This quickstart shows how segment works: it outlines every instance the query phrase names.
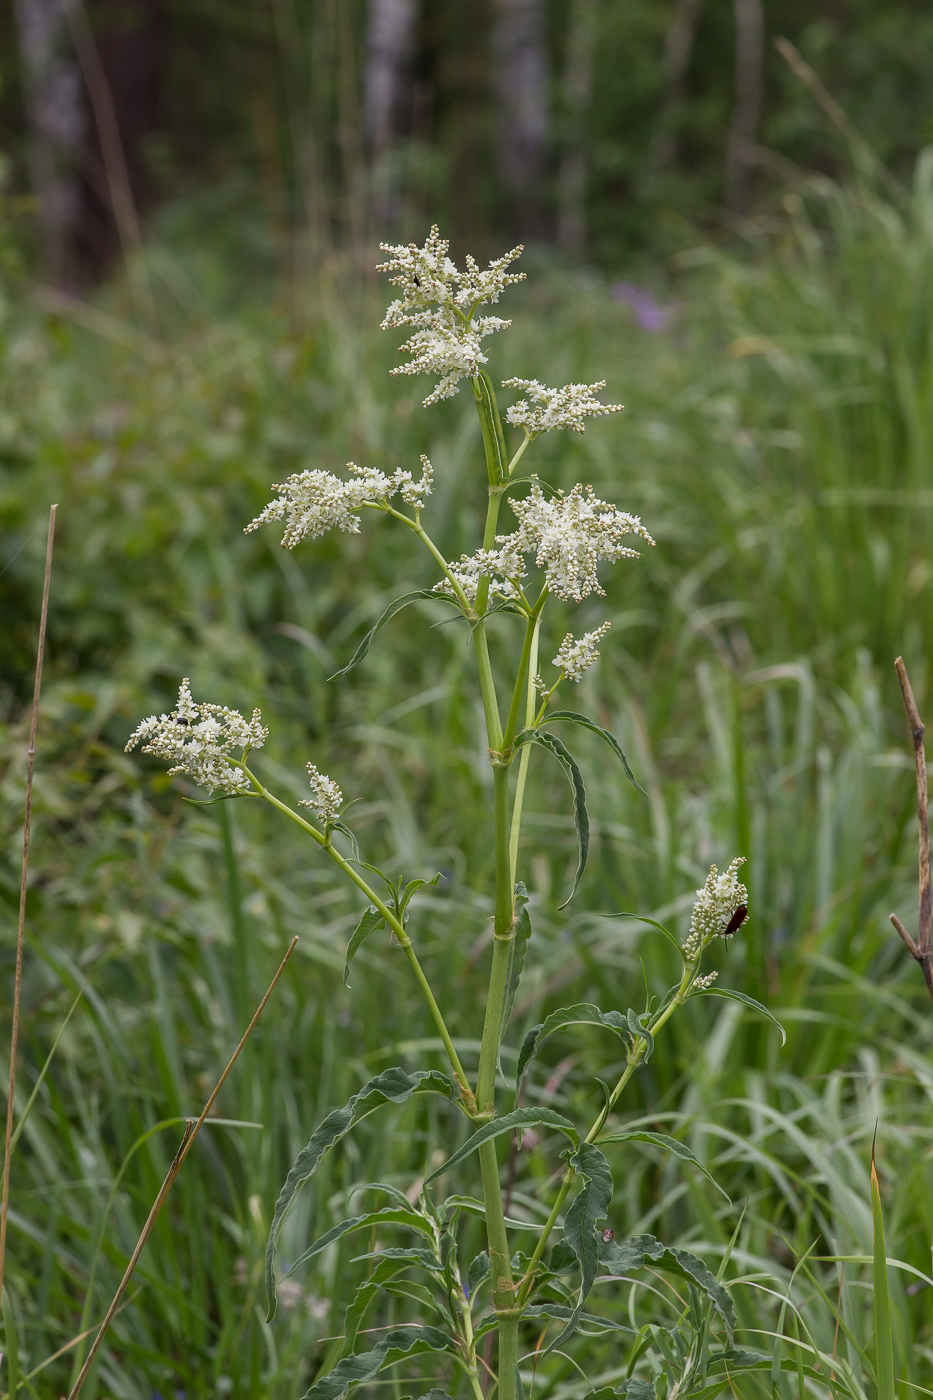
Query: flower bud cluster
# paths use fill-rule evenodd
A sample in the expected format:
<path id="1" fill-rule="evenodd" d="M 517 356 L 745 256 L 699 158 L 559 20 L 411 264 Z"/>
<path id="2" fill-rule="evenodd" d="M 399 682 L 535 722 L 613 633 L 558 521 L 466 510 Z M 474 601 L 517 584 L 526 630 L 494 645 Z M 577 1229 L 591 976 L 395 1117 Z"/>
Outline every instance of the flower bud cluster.
<path id="1" fill-rule="evenodd" d="M 505 287 L 523 279 L 524 275 L 506 272 L 522 250 L 520 246 L 490 263 L 488 269 L 480 269 L 471 255 L 466 258 L 466 271 L 462 273 L 448 256 L 449 241 L 442 239 L 435 224 L 423 246 L 380 244 L 381 249 L 392 256 L 376 270 L 395 272 L 390 280 L 402 293 L 388 308 L 381 328 L 412 327 L 415 332 L 399 349 L 413 356 L 409 362 L 390 371 L 394 374 L 431 373 L 439 378 L 433 392 L 423 401 L 424 407 L 457 393 L 460 378 L 475 377 L 486 360 L 480 341 L 512 323 L 495 316 L 476 317 L 479 306 L 496 303 Z"/>
<path id="2" fill-rule="evenodd" d="M 599 562 L 639 557 L 638 552 L 622 544 L 622 537 L 636 533 L 653 546 L 654 541 L 639 519 L 596 497 L 591 487 L 576 484 L 568 495 L 561 491 L 548 500 L 537 482 L 533 482 L 528 498 L 511 503 L 519 522 L 519 529 L 514 535 L 499 538 L 497 542 L 525 553 L 535 552 L 537 567 L 545 569 L 549 591 L 565 600 L 581 601 L 593 591 L 606 596 L 598 581 L 596 569 Z"/>
<path id="3" fill-rule="evenodd" d="M 552 664 L 561 669 L 564 678 L 579 683 L 585 670 L 594 663 L 600 654 L 597 644 L 610 628 L 611 623 L 607 621 L 595 630 L 584 634 L 581 639 L 575 640 L 572 634 L 568 633 L 561 644 Z"/>
<path id="4" fill-rule="evenodd" d="M 298 805 L 311 808 L 324 824 L 336 820 L 343 804 L 343 795 L 337 783 L 325 774 L 321 773 L 312 762 L 306 764 L 312 793 L 311 798 L 300 801 Z"/>
<path id="5" fill-rule="evenodd" d="M 274 485 L 272 489 L 279 493 L 245 529 L 246 534 L 271 521 L 286 518 L 286 528 L 281 542 L 283 547 L 291 549 L 305 538 L 315 538 L 333 527 L 349 533 L 360 533 L 359 517 L 353 513 L 367 505 L 385 507 L 393 495 L 400 493 L 405 503 L 420 510 L 432 489 L 433 469 L 427 457 L 422 456 L 423 472 L 420 481 L 414 481 L 411 472 L 398 470 L 390 477 L 377 470 L 361 468 L 354 463 L 348 463 L 352 478 L 346 481 L 322 469 L 306 470 L 289 476 L 284 483 Z"/>
<path id="6" fill-rule="evenodd" d="M 480 578 L 485 576 L 490 578 L 489 596 L 509 600 L 518 599 L 520 582 L 526 573 L 523 555 L 506 543 L 505 547 L 495 550 L 480 549 L 472 555 L 465 555 L 448 566 L 450 573 L 460 586 L 470 603 L 475 601 Z M 445 578 L 435 585 L 434 591 L 455 597 L 453 586 L 449 579 Z"/>
<path id="7" fill-rule="evenodd" d="M 683 945 L 683 954 L 687 962 L 693 962 L 716 935 L 727 936 L 730 924 L 739 910 L 748 904 L 748 891 L 738 878 L 739 869 L 745 862 L 745 857 L 736 857 L 722 875 L 718 874 L 716 865 L 712 865 L 704 886 L 697 894 L 692 913 L 689 933 Z"/>
<path id="8" fill-rule="evenodd" d="M 557 389 L 548 388 L 535 380 L 513 378 L 503 381 L 503 386 L 524 390 L 532 402 L 524 398 L 508 409 L 505 416 L 510 424 L 523 428 L 528 436 L 533 437 L 554 429 L 567 429 L 582 433 L 585 429 L 584 419 L 622 411 L 622 405 L 605 405 L 595 398 L 595 391 L 605 388 L 605 380 L 590 385 L 580 384 L 569 384 Z"/>
<path id="9" fill-rule="evenodd" d="M 217 789 L 228 794 L 248 792 L 251 788 L 249 778 L 229 761 L 233 751 L 262 747 L 269 730 L 261 725 L 261 711 L 254 709 L 251 721 L 225 706 L 193 702 L 189 680 L 185 677 L 180 686 L 177 708 L 170 714 L 154 715 L 141 722 L 126 744 L 127 753 L 143 742 L 143 752 L 152 754 L 172 764 L 168 774 L 183 773 L 210 793 Z"/>

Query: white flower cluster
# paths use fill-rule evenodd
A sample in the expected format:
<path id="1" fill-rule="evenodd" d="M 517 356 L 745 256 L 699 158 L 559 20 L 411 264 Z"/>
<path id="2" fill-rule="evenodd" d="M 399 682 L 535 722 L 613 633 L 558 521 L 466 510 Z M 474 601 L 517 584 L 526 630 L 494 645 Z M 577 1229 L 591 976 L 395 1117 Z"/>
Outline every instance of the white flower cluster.
<path id="1" fill-rule="evenodd" d="M 480 549 L 473 555 L 462 555 L 458 561 L 449 564 L 449 569 L 471 604 L 475 601 L 480 578 L 487 575 L 490 579 L 489 596 L 509 600 L 518 598 L 520 581 L 526 574 L 524 558 L 519 551 L 507 544 L 503 548 L 495 550 Z M 446 578 L 435 585 L 434 591 L 455 597 L 450 580 Z"/>
<path id="2" fill-rule="evenodd" d="M 272 489 L 279 493 L 245 529 L 246 534 L 271 521 L 286 518 L 286 528 L 281 542 L 283 547 L 291 549 L 305 538 L 314 538 L 333 528 L 352 533 L 360 533 L 359 518 L 353 513 L 366 505 L 385 506 L 390 498 L 398 493 L 408 505 L 421 509 L 432 489 L 433 471 L 430 461 L 422 455 L 423 472 L 420 481 L 414 481 L 411 472 L 398 470 L 391 477 L 375 469 L 364 469 L 351 462 L 348 466 L 353 477 L 347 481 L 321 469 L 306 470 L 289 476 L 284 483 L 274 485 Z"/>
<path id="3" fill-rule="evenodd" d="M 700 991 L 705 990 L 714 984 L 718 977 L 718 972 L 714 970 L 708 974 L 695 978 L 691 985 L 691 991 Z"/>
<path id="4" fill-rule="evenodd" d="M 514 535 L 497 540 L 525 553 L 535 552 L 537 567 L 545 569 L 549 591 L 565 600 L 581 601 L 593 591 L 605 596 L 597 577 L 596 569 L 599 562 L 639 557 L 638 552 L 620 543 L 623 536 L 636 533 L 653 546 L 654 541 L 639 519 L 596 497 L 591 487 L 574 486 L 568 496 L 560 492 L 549 500 L 535 481 L 527 498 L 512 502 L 512 507 L 519 520 L 519 529 Z"/>
<path id="5" fill-rule="evenodd" d="M 229 761 L 233 751 L 262 747 L 269 730 L 261 725 L 261 712 L 257 708 L 248 722 L 238 711 L 214 704 L 193 702 L 189 680 L 185 677 L 180 686 L 177 708 L 169 715 L 151 716 L 141 723 L 125 745 L 127 753 L 143 742 L 143 753 L 150 753 L 171 763 L 169 774 L 183 773 L 211 793 L 216 789 L 229 794 L 248 792 L 252 786 L 245 774 Z"/>
<path id="6" fill-rule="evenodd" d="M 552 664 L 561 669 L 565 678 L 576 682 L 580 681 L 585 670 L 594 663 L 600 654 L 597 644 L 610 628 L 611 624 L 608 620 L 595 630 L 584 634 L 580 640 L 575 640 L 571 632 L 566 635 Z"/>
<path id="7" fill-rule="evenodd" d="M 689 962 L 693 961 L 716 935 L 728 936 L 730 923 L 741 909 L 747 909 L 748 891 L 738 878 L 739 869 L 745 862 L 745 857 L 736 857 L 725 872 L 719 876 L 716 865 L 712 865 L 703 889 L 698 890 L 692 913 L 689 933 L 683 947 L 684 957 Z"/>
<path id="8" fill-rule="evenodd" d="M 523 399 L 508 409 L 505 416 L 510 424 L 523 428 L 528 436 L 533 437 L 554 429 L 567 429 L 582 433 L 585 429 L 584 419 L 622 411 L 623 405 L 605 405 L 595 398 L 595 391 L 605 388 L 605 380 L 590 385 L 580 384 L 569 384 L 557 389 L 548 388 L 535 380 L 513 378 L 503 381 L 503 387 L 510 387 L 523 390 L 533 402 Z"/>
<path id="9" fill-rule="evenodd" d="M 400 288 L 401 295 L 389 306 L 381 328 L 412 327 L 415 332 L 399 349 L 413 357 L 407 364 L 392 369 L 393 374 L 431 373 L 439 378 L 433 392 L 423 401 L 424 407 L 458 393 L 458 381 L 465 376 L 475 377 L 486 360 L 480 345 L 483 338 L 510 325 L 509 321 L 493 316 L 475 316 L 481 305 L 496 303 L 505 287 L 523 279 L 524 274 L 507 273 L 508 266 L 523 252 L 520 246 L 492 262 L 486 270 L 480 269 L 473 258 L 467 255 L 465 272 L 460 272 L 448 255 L 449 242 L 441 238 L 435 224 L 423 246 L 380 244 L 381 249 L 392 256 L 376 270 L 394 272 L 391 283 Z"/>
<path id="10" fill-rule="evenodd" d="M 298 805 L 309 807 L 325 824 L 336 820 L 343 804 L 343 795 L 337 783 L 325 774 L 321 773 L 313 763 L 309 762 L 306 766 L 309 775 L 312 797 L 300 801 Z"/>

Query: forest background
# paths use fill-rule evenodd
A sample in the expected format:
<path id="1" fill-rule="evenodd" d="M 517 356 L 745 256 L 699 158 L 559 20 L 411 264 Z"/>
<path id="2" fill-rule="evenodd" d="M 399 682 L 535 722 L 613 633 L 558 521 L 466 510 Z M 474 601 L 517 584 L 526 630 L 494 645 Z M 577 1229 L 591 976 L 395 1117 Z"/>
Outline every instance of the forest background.
<path id="1" fill-rule="evenodd" d="M 270 1210 L 283 1174 L 315 1123 L 381 1067 L 436 1053 L 429 1028 L 388 946 L 362 951 L 351 990 L 343 989 L 343 950 L 359 910 L 311 858 L 254 812 L 191 808 L 163 775 L 122 748 L 139 715 L 168 708 L 179 679 L 236 708 L 260 704 L 273 732 L 268 768 L 298 796 L 310 757 L 357 797 L 355 824 L 385 867 L 446 878 L 414 907 L 419 937 L 467 1058 L 476 1051 L 471 1001 L 485 974 L 488 852 L 477 817 L 489 782 L 476 709 L 459 695 L 464 646 L 426 602 L 417 626 L 396 621 L 351 680 L 326 683 L 391 597 L 429 584 L 396 538 L 337 537 L 296 558 L 241 530 L 288 472 L 356 460 L 391 471 L 428 451 L 438 471 L 437 538 L 456 555 L 481 505 L 469 404 L 457 399 L 422 414 L 417 386 L 388 378 L 395 344 L 376 330 L 385 298 L 372 273 L 379 239 L 422 239 L 432 221 L 483 259 L 522 239 L 530 283 L 512 294 L 509 363 L 550 383 L 606 377 L 626 415 L 543 449 L 552 481 L 584 480 L 645 519 L 660 546 L 608 601 L 614 627 L 578 701 L 619 736 L 650 796 L 623 789 L 584 744 L 597 860 L 571 908 L 554 909 L 573 857 L 573 827 L 560 786 L 537 774 L 526 845 L 536 935 L 508 1043 L 561 1000 L 624 1006 L 671 971 L 648 926 L 602 915 L 625 909 L 682 925 L 709 862 L 747 853 L 753 917 L 726 953 L 731 981 L 782 1017 L 789 1045 L 729 1008 L 684 1019 L 646 1067 L 629 1111 L 686 1139 L 746 1211 L 729 1267 L 745 1344 L 787 1359 L 794 1327 L 807 1325 L 857 1394 L 872 1394 L 868 1161 L 874 1129 L 888 1228 L 898 1373 L 918 1391 L 933 1368 L 928 1282 L 933 1227 L 931 1017 L 921 978 L 886 923 L 893 908 L 909 923 L 916 895 L 912 768 L 892 662 L 903 651 L 923 710 L 929 690 L 933 409 L 933 19 L 927 4 L 870 0 L 630 0 L 369 0 L 20 1 L 0 13 L 0 466 L 1 970 L 10 1007 L 27 723 L 48 503 L 60 502 L 29 895 L 19 1116 L 82 986 L 14 1153 L 5 1349 L 25 1392 L 62 1395 L 86 1344 L 44 1363 L 102 1315 L 174 1150 L 181 1118 L 199 1108 L 293 932 L 302 943 L 220 1106 L 228 1125 L 206 1131 L 150 1244 L 85 1395 L 298 1396 L 333 1352 L 354 1272 L 298 1280 L 273 1329 L 265 1325 L 260 1265 Z M 616 1233 L 643 1229 L 721 1261 L 737 1218 L 646 1148 L 613 1202 Z M 330 1225 L 340 1192 L 368 1172 L 409 1187 L 442 1141 L 440 1124 L 414 1111 L 363 1134 L 297 1211 L 289 1248 Z M 558 1109 L 589 1090 L 591 1045 L 553 1046 L 539 1093 Z M 513 1202 L 530 1213 L 554 1166 L 548 1143 L 527 1140 Z M 560 1400 L 583 1394 L 570 1366 L 550 1386 Z M 742 1395 L 770 1395 L 771 1373 L 742 1380 Z"/>

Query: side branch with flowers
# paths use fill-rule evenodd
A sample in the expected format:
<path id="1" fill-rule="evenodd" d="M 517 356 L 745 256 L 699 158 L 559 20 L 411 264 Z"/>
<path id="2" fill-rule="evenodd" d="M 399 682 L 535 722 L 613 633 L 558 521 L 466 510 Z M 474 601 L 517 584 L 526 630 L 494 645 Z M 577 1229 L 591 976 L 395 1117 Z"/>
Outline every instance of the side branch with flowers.
<path id="1" fill-rule="evenodd" d="M 375 631 L 401 606 L 419 596 L 445 598 L 468 623 L 474 644 L 493 782 L 491 834 L 496 863 L 492 953 L 476 1077 L 467 1074 L 408 931 L 407 904 L 425 881 L 394 882 L 361 858 L 338 785 L 309 761 L 308 819 L 269 790 L 250 762 L 267 737 L 258 709 L 249 720 L 222 706 L 195 702 L 184 679 L 175 711 L 143 721 L 129 740 L 212 793 L 267 802 L 300 828 L 362 893 L 367 905 L 347 949 L 347 965 L 374 929 L 389 928 L 410 964 L 448 1058 L 450 1071 L 383 1071 L 318 1126 L 288 1175 L 276 1206 L 266 1257 L 271 1317 L 275 1307 L 277 1241 L 288 1206 L 323 1158 L 365 1113 L 425 1093 L 440 1094 L 458 1107 L 474 1129 L 466 1143 L 426 1180 L 415 1205 L 404 1198 L 338 1225 L 304 1251 L 305 1260 L 357 1228 L 414 1231 L 418 1249 L 394 1249 L 379 1260 L 348 1313 L 344 1356 L 306 1392 L 312 1400 L 333 1400 L 408 1356 L 434 1351 L 450 1356 L 453 1392 L 459 1375 L 479 1400 L 485 1395 L 479 1342 L 492 1331 L 498 1339 L 496 1371 L 485 1379 L 503 1400 L 516 1400 L 523 1349 L 549 1327 L 547 1353 L 566 1344 L 580 1326 L 619 1329 L 614 1318 L 583 1311 L 598 1272 L 618 1277 L 649 1262 L 686 1280 L 697 1305 L 680 1323 L 687 1339 L 669 1354 L 642 1346 L 618 1394 L 652 1397 L 663 1378 L 667 1395 L 690 1395 L 716 1363 L 744 1364 L 733 1344 L 734 1315 L 728 1292 L 699 1259 L 644 1235 L 620 1244 L 602 1229 L 614 1191 L 605 1145 L 646 1139 L 706 1172 L 686 1146 L 662 1134 L 619 1130 L 609 1122 L 615 1106 L 668 1020 L 688 999 L 707 993 L 734 996 L 768 1016 L 764 1007 L 712 985 L 716 974 L 700 975 L 702 955 L 715 936 L 732 934 L 747 915 L 748 893 L 739 878 L 741 856 L 720 876 L 714 866 L 695 903 L 689 936 L 682 946 L 666 928 L 684 963 L 681 980 L 645 1012 L 604 1010 L 589 1004 L 563 1008 L 529 1031 L 518 1055 L 518 1089 L 545 1038 L 576 1023 L 602 1026 L 623 1043 L 627 1065 L 586 1132 L 547 1107 L 501 1110 L 500 1052 L 531 934 L 527 892 L 518 868 L 524 796 L 533 748 L 543 749 L 560 762 L 570 783 L 580 853 L 571 897 L 586 867 L 590 839 L 583 776 L 555 726 L 581 724 L 602 737 L 637 788 L 637 782 L 614 735 L 580 712 L 550 707 L 561 686 L 578 682 L 597 658 L 608 622 L 577 638 L 569 632 L 557 648 L 552 684 L 538 673 L 542 620 L 550 596 L 574 603 L 603 592 L 599 566 L 640 557 L 629 541 L 655 544 L 641 521 L 578 483 L 567 494 L 517 472 L 535 438 L 554 430 L 584 431 L 586 419 L 621 411 L 595 397 L 605 384 L 568 384 L 554 390 L 528 378 L 502 381 L 523 396 L 505 412 L 505 423 L 522 434 L 511 456 L 482 342 L 510 322 L 483 312 L 523 275 L 510 271 L 520 247 L 480 269 L 471 257 L 460 272 L 435 227 L 422 247 L 383 245 L 397 295 L 382 326 L 412 330 L 402 349 L 412 357 L 393 373 L 430 373 L 438 380 L 423 405 L 453 396 L 467 378 L 474 397 L 485 455 L 489 502 L 480 545 L 457 560 L 446 560 L 421 521 L 432 491 L 433 468 L 422 456 L 420 478 L 405 470 L 389 475 L 351 463 L 346 479 L 316 468 L 291 475 L 247 530 L 284 520 L 283 546 L 291 549 L 334 528 L 357 534 L 363 509 L 381 512 L 412 532 L 432 557 L 440 576 L 431 592 L 407 595 L 389 607 L 341 675 L 364 658 Z M 501 1137 L 537 1123 L 567 1137 L 566 1163 L 547 1218 L 527 1256 L 515 1247 L 523 1228 L 506 1219 L 498 1153 Z M 420 1297 L 434 1297 L 439 1324 L 391 1327 L 369 1351 L 354 1346 L 364 1309 L 376 1290 L 415 1270 L 423 1276 Z M 460 1259 L 463 1196 L 438 1201 L 433 1182 L 462 1165 L 480 1175 L 487 1248 L 469 1264 Z M 511 671 L 492 668 L 487 621 L 500 611 L 519 622 Z M 505 492 L 517 526 L 503 533 L 498 522 Z"/>

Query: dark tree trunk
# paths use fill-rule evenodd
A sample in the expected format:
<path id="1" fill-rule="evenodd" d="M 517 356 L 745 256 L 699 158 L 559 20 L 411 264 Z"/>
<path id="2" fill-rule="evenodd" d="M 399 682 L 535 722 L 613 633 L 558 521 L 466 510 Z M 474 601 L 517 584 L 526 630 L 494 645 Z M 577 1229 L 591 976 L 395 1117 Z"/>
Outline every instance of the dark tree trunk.
<path id="1" fill-rule="evenodd" d="M 497 106 L 496 147 L 501 177 L 515 235 L 541 238 L 546 230 L 546 205 L 545 184 L 549 151 L 549 115 L 547 99 L 547 60 L 544 0 L 494 0 L 497 17 L 493 35 L 493 73 Z"/>
<path id="2" fill-rule="evenodd" d="M 764 33 L 764 16 L 761 0 L 734 0 L 736 32 L 734 104 L 729 135 L 726 170 L 726 204 L 728 209 L 737 214 L 746 211 L 749 202 L 751 178 L 755 163 L 755 138 L 762 105 L 762 72 Z"/>
<path id="3" fill-rule="evenodd" d="M 86 120 L 80 73 L 67 27 L 66 10 L 75 8 L 71 0 L 17 0 L 15 9 L 25 93 L 31 182 L 38 204 L 38 215 L 43 247 L 44 276 L 58 288 L 72 280 L 71 245 L 79 207 L 78 164 L 86 133 Z"/>
<path id="4" fill-rule="evenodd" d="M 676 153 L 676 126 L 677 116 L 683 102 L 685 81 L 703 0 L 676 0 L 666 33 L 662 67 L 663 89 L 660 118 L 659 135 L 654 145 L 653 162 L 660 166 L 669 164 Z"/>
<path id="5" fill-rule="evenodd" d="M 576 257 L 584 257 L 586 244 L 586 116 L 591 101 L 593 58 L 597 0 L 573 0 L 567 39 L 564 79 L 564 127 L 559 177 L 558 240 L 566 251 Z"/>
<path id="6" fill-rule="evenodd" d="M 393 164 L 393 147 L 396 135 L 410 123 L 413 104 L 411 73 L 418 0 L 369 0 L 366 47 L 363 120 L 366 145 L 371 160 L 374 217 L 382 229 L 389 229 L 395 220 L 398 191 Z"/>

